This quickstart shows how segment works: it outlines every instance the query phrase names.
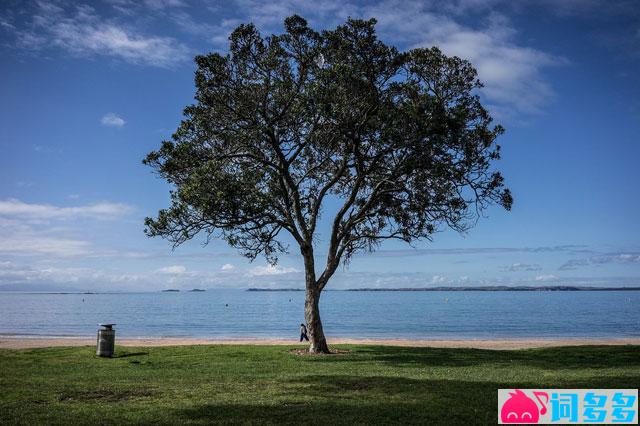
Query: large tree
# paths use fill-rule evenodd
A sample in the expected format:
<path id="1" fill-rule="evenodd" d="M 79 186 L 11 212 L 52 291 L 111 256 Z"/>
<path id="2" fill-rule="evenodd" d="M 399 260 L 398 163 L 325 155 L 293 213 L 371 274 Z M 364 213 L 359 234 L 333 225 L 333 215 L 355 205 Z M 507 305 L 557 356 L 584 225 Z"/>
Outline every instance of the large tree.
<path id="1" fill-rule="evenodd" d="M 376 20 L 349 20 L 334 30 L 314 31 L 301 16 L 292 16 L 285 20 L 285 34 L 263 37 L 252 24 L 241 25 L 231 34 L 228 54 L 213 53 L 196 57 L 195 104 L 185 107 L 184 118 L 173 137 L 143 160 L 172 185 L 171 206 L 145 222 L 147 235 L 164 237 L 177 246 L 203 232 L 207 240 L 219 236 L 252 260 L 262 254 L 272 264 L 288 247 L 281 234 L 288 233 L 299 247 L 305 269 L 305 314 L 312 352 L 329 352 L 319 313 L 320 295 L 339 265 L 360 251 L 372 251 L 384 240 L 395 239 L 407 242 L 430 240 L 435 231 L 446 227 L 462 232 L 471 226 L 489 204 L 497 203 L 509 209 L 513 200 L 499 172 L 492 169 L 492 162 L 500 157 L 496 138 L 504 129 L 495 124 L 476 93 L 481 84 L 472 65 L 461 58 L 444 56 L 437 48 L 418 48 L 403 52 L 378 40 L 375 31 Z M 319 239 L 318 222 L 327 203 L 331 208 L 331 228 L 325 244 Z M 325 260 L 314 254 L 320 244 L 327 253 Z"/>

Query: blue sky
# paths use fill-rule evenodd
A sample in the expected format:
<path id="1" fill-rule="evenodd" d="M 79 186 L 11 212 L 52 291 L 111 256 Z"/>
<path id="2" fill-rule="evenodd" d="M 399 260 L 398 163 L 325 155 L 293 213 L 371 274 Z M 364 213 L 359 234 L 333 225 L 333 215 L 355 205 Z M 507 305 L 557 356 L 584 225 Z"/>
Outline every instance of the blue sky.
<path id="1" fill-rule="evenodd" d="M 254 22 L 263 33 L 281 32 L 283 18 L 296 12 L 317 28 L 333 27 L 348 17 L 377 18 L 380 38 L 401 48 L 438 45 L 445 53 L 471 59 L 485 84 L 480 96 L 507 132 L 499 139 L 504 155 L 499 164 L 516 199 L 512 212 L 493 209 L 465 236 L 447 230 L 437 234 L 434 242 L 408 246 L 387 243 L 377 253 L 358 255 L 346 269 L 341 269 L 328 288 L 457 285 L 640 285 L 640 166 L 640 9 L 635 1 L 575 0 L 530 0 L 384 1 L 378 2 L 277 0 L 273 1 L 107 0 L 102 2 L 8 1 L 0 7 L 0 285 L 16 288 L 76 288 L 84 290 L 153 290 L 172 287 L 302 287 L 302 263 L 294 247 L 274 268 L 260 259 L 250 263 L 217 240 L 206 247 L 196 240 L 173 251 L 165 241 L 145 238 L 142 219 L 168 204 L 168 186 L 140 163 L 144 156 L 172 133 L 193 96 L 193 55 L 226 49 L 228 33 L 241 22 Z"/>

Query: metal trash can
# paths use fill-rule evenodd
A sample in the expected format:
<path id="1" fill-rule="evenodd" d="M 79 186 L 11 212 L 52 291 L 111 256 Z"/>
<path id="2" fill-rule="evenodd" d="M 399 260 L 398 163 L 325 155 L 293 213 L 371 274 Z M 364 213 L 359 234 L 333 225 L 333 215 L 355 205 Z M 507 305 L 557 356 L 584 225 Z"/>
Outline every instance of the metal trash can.
<path id="1" fill-rule="evenodd" d="M 112 357 L 114 353 L 115 337 L 115 331 L 112 327 L 116 324 L 100 324 L 98 325 L 104 328 L 98 330 L 97 339 L 97 348 L 96 355 L 103 357 Z"/>

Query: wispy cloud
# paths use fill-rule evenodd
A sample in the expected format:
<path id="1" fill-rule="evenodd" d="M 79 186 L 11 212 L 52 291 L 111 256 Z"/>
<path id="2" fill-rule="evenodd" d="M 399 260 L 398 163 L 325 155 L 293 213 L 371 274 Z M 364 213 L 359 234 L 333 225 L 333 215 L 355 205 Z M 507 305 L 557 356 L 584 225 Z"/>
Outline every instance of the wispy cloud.
<path id="1" fill-rule="evenodd" d="M 107 20 L 97 14 L 94 8 L 86 5 L 80 5 L 68 10 L 56 4 L 44 1 L 37 3 L 37 8 L 28 27 L 15 32 L 20 47 L 31 49 L 40 49 L 44 47 L 57 47 L 77 55 L 100 55 L 114 57 L 131 63 L 163 67 L 170 67 L 188 58 L 190 50 L 185 45 L 170 37 L 143 34 L 132 28 Z"/>
<path id="2" fill-rule="evenodd" d="M 448 282 L 448 280 L 446 276 L 440 275 L 435 275 L 431 277 L 430 284 L 434 285 L 441 284 Z"/>
<path id="3" fill-rule="evenodd" d="M 293 272 L 291 268 L 276 268 L 279 273 L 255 274 L 242 270 L 225 271 L 191 270 L 181 265 L 173 265 L 153 270 L 133 272 L 119 269 L 106 269 L 87 266 L 65 266 L 54 261 L 21 263 L 0 260 L 0 286 L 9 285 L 15 286 L 22 284 L 41 284 L 44 288 L 48 286 L 63 285 L 84 290 L 92 289 L 117 291 L 155 290 L 166 288 L 188 289 L 195 288 L 246 288 L 251 287 L 274 288 L 304 288 L 304 277 L 300 271 Z M 507 285 L 512 286 L 535 285 L 567 285 L 604 287 L 638 285 L 637 279 L 630 277 L 560 277 L 549 274 L 513 279 L 503 277 L 488 279 L 473 279 L 466 276 L 459 276 L 421 272 L 357 272 L 339 271 L 329 284 L 329 289 L 364 288 L 402 288 L 411 287 L 420 288 L 444 286 L 484 286 Z"/>
<path id="4" fill-rule="evenodd" d="M 173 24 L 177 26 L 180 31 L 206 41 L 208 44 L 212 44 L 215 49 L 219 51 L 226 51 L 228 48 L 228 38 L 231 32 L 242 23 L 246 23 L 248 19 L 231 18 L 224 18 L 220 19 L 216 22 L 202 20 L 193 16 L 185 10 L 178 10 L 167 14 L 167 16 Z"/>
<path id="5" fill-rule="evenodd" d="M 125 15 L 132 15 L 144 12 L 147 16 L 150 13 L 162 14 L 167 10 L 183 8 L 188 6 L 188 2 L 181 0 L 103 0 L 112 6 L 117 11 Z"/>
<path id="6" fill-rule="evenodd" d="M 121 128 L 125 125 L 126 121 L 121 117 L 114 113 L 111 112 L 106 114 L 101 118 L 101 123 L 105 126 L 112 127 Z"/>
<path id="7" fill-rule="evenodd" d="M 482 92 L 494 113 L 504 117 L 523 114 L 536 114 L 542 112 L 553 95 L 553 90 L 543 76 L 543 70 L 549 66 L 563 64 L 566 60 L 517 42 L 517 31 L 506 16 L 492 13 L 482 26 L 473 27 L 462 24 L 453 16 L 442 14 L 440 7 L 417 1 L 399 2 L 392 0 L 365 9 L 365 13 L 378 18 L 382 32 L 398 42 L 409 43 L 414 46 L 438 46 L 447 54 L 470 60 L 478 70 L 479 77 L 485 84 Z"/>
<path id="8" fill-rule="evenodd" d="M 15 30 L 15 26 L 7 20 L 4 17 L 0 16 L 0 28 L 11 31 Z"/>
<path id="9" fill-rule="evenodd" d="M 542 10 L 561 17 L 574 16 L 586 16 L 599 18 L 603 15 L 617 15 L 624 14 L 629 15 L 638 14 L 635 0 L 619 0 L 615 1 L 605 0 L 450 0 L 445 3 L 431 1 L 427 2 L 436 4 L 448 12 L 460 15 L 471 13 L 484 13 L 499 10 L 525 14 L 537 10 Z"/>
<path id="10" fill-rule="evenodd" d="M 91 253 L 91 244 L 85 241 L 44 235 L 34 232 L 25 233 L 10 235 L 1 235 L 0 242 L 0 253 L 4 255 L 30 255 L 40 255 L 66 257 L 85 255 Z"/>
<path id="11" fill-rule="evenodd" d="M 169 266 L 158 269 L 157 272 L 163 274 L 184 274 L 187 270 L 185 266 L 179 265 L 171 265 L 173 266 Z"/>
<path id="12" fill-rule="evenodd" d="M 556 246 L 520 247 L 474 247 L 470 248 L 418 249 L 380 250 L 370 253 L 363 253 L 358 256 L 396 257 L 413 256 L 444 255 L 478 255 L 495 254 L 518 253 L 557 253 L 561 252 L 566 253 L 577 254 L 594 253 L 588 246 L 580 245 L 560 245 Z"/>
<path id="13" fill-rule="evenodd" d="M 88 256 L 100 254 L 107 255 L 107 251 L 94 249 L 93 244 L 81 238 L 72 236 L 81 232 L 72 232 L 67 228 L 60 229 L 61 224 L 69 226 L 80 220 L 106 221 L 124 217 L 133 211 L 133 207 L 126 204 L 107 202 L 69 207 L 64 207 L 47 204 L 28 203 L 15 199 L 0 200 L 0 253 L 6 256 L 35 256 L 58 257 Z"/>
<path id="14" fill-rule="evenodd" d="M 614 253 L 610 254 L 607 254 L 592 256 L 588 258 L 578 259 L 570 259 L 559 267 L 558 270 L 573 270 L 581 268 L 579 267 L 592 266 L 596 266 L 614 263 L 619 264 L 640 264 L 640 254 L 636 253 Z"/>
<path id="15" fill-rule="evenodd" d="M 332 0 L 317 2 L 306 0 L 275 0 L 267 3 L 257 0 L 236 0 L 231 13 L 217 13 L 215 19 L 204 19 L 198 15 L 182 0 L 147 0 L 140 2 L 125 0 L 109 0 L 112 6 L 122 12 L 119 19 L 102 16 L 92 7 L 85 5 L 71 7 L 62 3 L 39 2 L 28 26 L 17 29 L 15 23 L 6 20 L 6 30 L 15 33 L 21 46 L 27 48 L 57 47 L 78 55 L 100 55 L 118 58 L 133 63 L 164 67 L 170 67 L 189 58 L 192 52 L 186 45 L 171 37 L 145 34 L 132 25 L 131 17 L 144 14 L 148 20 L 172 24 L 185 33 L 194 35 L 214 44 L 215 48 L 226 49 L 228 34 L 241 22 L 253 22 L 265 33 L 282 31 L 283 18 L 295 13 L 305 16 L 315 28 L 330 28 L 342 22 L 348 17 L 378 18 L 380 36 L 402 48 L 439 46 L 445 53 L 468 59 L 478 68 L 480 78 L 485 84 L 482 93 L 494 114 L 505 117 L 541 113 L 554 95 L 553 89 L 546 80 L 544 74 L 547 68 L 566 63 L 565 59 L 530 46 L 520 40 L 519 33 L 508 17 L 494 11 L 505 10 L 505 1 L 460 0 L 443 6 L 440 2 L 412 0 L 384 0 L 376 3 Z M 473 24 L 464 18 L 470 13 L 475 14 Z"/>
<path id="16" fill-rule="evenodd" d="M 299 270 L 295 268 L 291 267 L 285 267 L 278 265 L 267 265 L 265 266 L 257 266 L 253 268 L 249 271 L 249 276 L 260 276 L 279 275 L 299 272 Z"/>
<path id="17" fill-rule="evenodd" d="M 535 281 L 541 282 L 545 282 L 558 281 L 559 279 L 560 278 L 556 276 L 551 274 L 542 274 L 544 275 L 539 275 L 535 277 Z"/>
<path id="18" fill-rule="evenodd" d="M 81 277 L 86 276 L 90 270 L 86 268 L 65 268 L 24 265 L 19 265 L 12 262 L 0 262 L 0 284 L 8 284 L 31 283 L 35 282 L 51 284 L 62 283 L 66 284 L 71 283 L 77 283 Z"/>
<path id="19" fill-rule="evenodd" d="M 526 271 L 538 271 L 542 270 L 542 267 L 538 264 L 530 264 L 517 262 L 505 267 L 505 271 L 513 272 Z"/>
<path id="20" fill-rule="evenodd" d="M 62 207 L 46 204 L 27 203 L 16 199 L 8 199 L 4 200 L 0 200 L 0 216 L 16 218 L 16 219 L 65 220 L 77 218 L 111 219 L 123 216 L 132 212 L 134 207 L 121 203 L 113 203 L 105 202 L 80 206 L 66 207 Z"/>

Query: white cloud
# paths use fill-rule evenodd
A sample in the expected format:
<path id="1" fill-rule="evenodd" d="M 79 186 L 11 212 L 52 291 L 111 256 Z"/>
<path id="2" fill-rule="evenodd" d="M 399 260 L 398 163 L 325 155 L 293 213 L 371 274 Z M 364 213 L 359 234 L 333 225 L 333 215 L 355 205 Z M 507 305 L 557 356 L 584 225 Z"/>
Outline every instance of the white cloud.
<path id="1" fill-rule="evenodd" d="M 11 217 L 21 219 L 56 220 L 64 220 L 80 218 L 107 219 L 111 219 L 123 216 L 132 212 L 133 208 L 127 204 L 119 203 L 111 203 L 105 202 L 81 206 L 71 207 L 61 207 L 45 204 L 26 203 L 16 199 L 8 199 L 6 200 L 0 200 L 0 216 Z"/>
<path id="2" fill-rule="evenodd" d="M 441 14 L 438 8 L 431 9 L 422 2 L 410 1 L 401 3 L 391 0 L 366 9 L 367 14 L 378 18 L 381 32 L 397 42 L 409 43 L 415 46 L 425 47 L 438 46 L 445 54 L 458 56 L 471 61 L 478 71 L 479 78 L 484 82 L 485 86 L 481 91 L 494 113 L 500 116 L 510 116 L 516 114 L 540 113 L 553 94 L 551 87 L 546 83 L 542 75 L 542 70 L 549 66 L 564 63 L 562 59 L 536 49 L 520 45 L 516 41 L 517 32 L 505 16 L 493 14 L 483 27 L 472 27 L 461 24 L 449 16 Z"/>
<path id="3" fill-rule="evenodd" d="M 544 274 L 546 275 L 539 275 L 535 277 L 535 281 L 543 282 L 552 281 L 557 281 L 559 278 L 557 276 L 549 274 Z"/>
<path id="4" fill-rule="evenodd" d="M 7 30 L 15 30 L 15 26 L 8 21 L 2 17 L 0 17 L 0 27 L 2 27 Z"/>
<path id="5" fill-rule="evenodd" d="M 229 271 L 235 269 L 235 266 L 232 264 L 227 263 L 223 265 L 222 264 L 221 270 L 225 271 Z"/>
<path id="6" fill-rule="evenodd" d="M 620 255 L 615 255 L 602 259 L 606 262 L 612 261 L 614 262 L 629 263 L 640 263 L 640 254 L 618 254 Z"/>
<path id="7" fill-rule="evenodd" d="M 350 17 L 379 19 L 378 27 L 381 37 L 403 48 L 439 46 L 446 54 L 459 56 L 470 60 L 478 70 L 480 79 L 485 83 L 482 93 L 495 116 L 506 117 L 540 113 L 555 94 L 545 79 L 542 72 L 548 67 L 565 63 L 564 59 L 524 44 L 509 19 L 493 10 L 506 11 L 507 3 L 502 0 L 460 0 L 443 6 L 440 2 L 412 0 L 384 0 L 376 4 L 334 0 L 319 2 L 303 0 L 278 0 L 265 3 L 257 0 L 236 0 L 234 17 L 222 17 L 216 22 L 196 21 L 187 9 L 175 9 L 185 5 L 182 0 L 145 0 L 144 4 L 125 0 L 109 0 L 112 5 L 127 14 L 145 12 L 157 17 L 169 18 L 183 31 L 206 38 L 217 46 L 226 48 L 226 39 L 231 30 L 241 22 L 253 22 L 265 33 L 281 31 L 283 19 L 294 13 L 302 14 L 315 28 L 332 27 Z M 21 46 L 31 48 L 50 46 L 59 47 L 78 55 L 107 55 L 133 63 L 169 67 L 187 59 L 191 56 L 189 48 L 174 38 L 143 34 L 137 29 L 100 16 L 89 6 L 63 7 L 41 1 L 28 29 L 9 29 L 17 34 Z M 478 14 L 471 25 L 461 19 L 464 14 Z M 549 0 L 549 5 L 559 3 Z"/>
<path id="8" fill-rule="evenodd" d="M 126 27 L 98 16 L 93 8 L 85 5 L 77 6 L 74 11 L 68 11 L 52 3 L 40 2 L 28 29 L 16 31 L 19 46 L 31 49 L 39 49 L 45 47 L 58 47 L 77 55 L 103 55 L 118 58 L 131 63 L 164 67 L 170 67 L 189 58 L 189 50 L 185 45 L 170 37 L 144 35 L 131 28 Z M 159 4 L 169 2 L 150 2 Z"/>
<path id="9" fill-rule="evenodd" d="M 186 267 L 185 267 L 181 265 L 172 265 L 174 266 L 169 266 L 158 269 L 157 272 L 163 274 L 182 274 L 186 272 L 187 271 Z"/>
<path id="10" fill-rule="evenodd" d="M 106 220 L 119 218 L 131 212 L 133 208 L 125 204 L 115 203 L 101 203 L 71 207 L 62 207 L 46 204 L 26 203 L 16 199 L 0 200 L 0 254 L 12 256 L 35 256 L 60 257 L 110 255 L 107 251 L 94 249 L 92 244 L 83 239 L 73 238 L 74 234 L 86 235 L 86 229 L 76 229 L 72 226 L 80 219 L 99 220 Z"/>
<path id="11" fill-rule="evenodd" d="M 126 122 L 125 120 L 116 114 L 111 112 L 106 114 L 101 118 L 101 123 L 106 126 L 120 128 L 124 126 Z"/>
<path id="12" fill-rule="evenodd" d="M 28 285 L 33 284 L 39 285 L 39 289 L 45 290 L 50 286 L 54 291 L 61 286 L 65 289 L 110 291 L 153 290 L 157 280 L 146 274 L 125 273 L 86 267 L 74 267 L 46 264 L 19 264 L 4 262 L 7 266 L 0 262 L 0 286 L 7 285 L 14 287 L 24 284 Z"/>
<path id="13" fill-rule="evenodd" d="M 360 256 L 391 257 L 422 256 L 443 255 L 463 256 L 464 255 L 491 255 L 517 253 L 564 253 L 577 254 L 592 253 L 594 251 L 583 245 L 559 245 L 557 246 L 505 247 L 482 247 L 460 248 L 445 248 L 441 249 L 425 248 L 413 248 L 390 250 L 379 250 L 372 253 L 361 253 Z"/>
<path id="14" fill-rule="evenodd" d="M 215 24 L 196 20 L 188 13 L 184 11 L 177 11 L 170 15 L 171 20 L 175 23 L 180 30 L 186 33 L 201 37 L 212 43 L 215 46 L 222 50 L 228 49 L 228 39 L 229 35 L 236 27 L 245 22 L 244 20 L 232 18 L 223 19 Z"/>
<path id="15" fill-rule="evenodd" d="M 446 277 L 442 275 L 434 275 L 431 280 L 431 284 L 442 284 L 448 281 Z"/>
<path id="16" fill-rule="evenodd" d="M 0 242 L 0 253 L 6 255 L 36 255 L 59 256 L 63 257 L 85 255 L 91 253 L 91 245 L 85 241 L 47 236 L 32 232 L 16 235 L 1 235 Z"/>
<path id="17" fill-rule="evenodd" d="M 505 269 L 510 272 L 527 271 L 538 271 L 542 270 L 542 267 L 538 264 L 530 264 L 517 262 L 510 265 L 506 268 Z"/>
<path id="18" fill-rule="evenodd" d="M 59 284 L 60 283 L 75 283 L 79 282 L 82 276 L 86 276 L 89 269 L 85 268 L 69 268 L 49 267 L 19 265 L 4 261 L 5 265 L 0 264 L 0 284 L 14 284 L 19 283 L 42 282 Z"/>
<path id="19" fill-rule="evenodd" d="M 156 291 L 163 288 L 174 288 L 186 290 L 194 288 L 304 288 L 304 278 L 301 273 L 268 274 L 251 276 L 239 270 L 230 272 L 189 270 L 178 264 L 159 269 L 153 269 L 146 272 L 135 272 L 120 264 L 114 265 L 113 269 L 103 269 L 83 262 L 82 266 L 70 265 L 67 259 L 28 260 L 22 263 L 18 258 L 7 261 L 0 258 L 0 285 L 17 285 L 23 283 L 38 284 L 45 288 L 48 284 L 55 289 L 55 285 L 83 290 L 136 291 Z M 541 275 L 537 277 L 513 279 L 504 277 L 473 279 L 467 277 L 453 278 L 421 272 L 355 272 L 339 271 L 329 284 L 329 289 L 367 288 L 392 288 L 448 286 L 488 286 L 505 285 L 512 286 L 535 285 L 553 285 L 600 286 L 604 287 L 637 285 L 637 279 L 633 277 L 604 276 L 600 277 L 558 277 L 551 275 Z"/>
<path id="20" fill-rule="evenodd" d="M 587 266 L 600 266 L 608 264 L 640 264 L 640 254 L 636 253 L 614 253 L 612 254 L 606 254 L 593 256 L 589 258 L 579 259 L 570 259 L 558 268 L 558 270 L 572 270 Z"/>
<path id="21" fill-rule="evenodd" d="M 283 274 L 300 272 L 296 268 L 290 267 L 285 267 L 278 265 L 268 265 L 266 266 L 257 266 L 253 268 L 249 271 L 249 275 L 254 276 L 280 275 Z"/>
<path id="22" fill-rule="evenodd" d="M 117 11 L 125 15 L 131 16 L 144 13 L 146 15 L 153 14 L 162 15 L 166 10 L 180 8 L 188 6 L 186 1 L 180 0 L 103 0 L 112 6 Z"/>
<path id="23" fill-rule="evenodd" d="M 75 53 L 84 54 L 99 54 L 117 57 L 132 63 L 152 65 L 162 67 L 168 67 L 187 58 L 187 48 L 171 38 L 153 36 L 147 37 L 133 33 L 117 26 L 108 24 L 86 25 L 72 25 L 62 27 L 58 26 L 52 28 L 54 39 L 54 43 Z"/>
<path id="24" fill-rule="evenodd" d="M 446 2 L 437 2 L 433 0 L 428 0 L 423 3 L 438 7 L 444 11 L 457 15 L 480 13 L 494 10 L 498 10 L 502 12 L 506 10 L 521 13 L 531 13 L 533 9 L 543 9 L 559 16 L 580 15 L 594 16 L 594 14 L 614 14 L 634 12 L 634 5 L 633 1 L 622 1 L 614 2 L 606 0 L 450 0 Z"/>

